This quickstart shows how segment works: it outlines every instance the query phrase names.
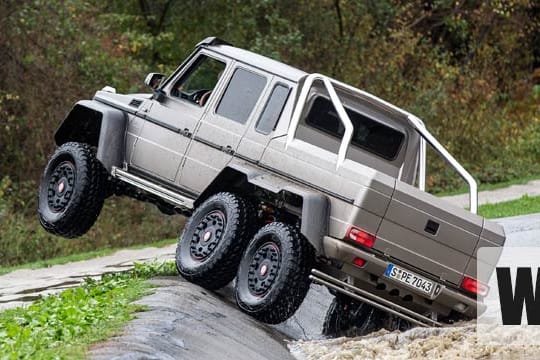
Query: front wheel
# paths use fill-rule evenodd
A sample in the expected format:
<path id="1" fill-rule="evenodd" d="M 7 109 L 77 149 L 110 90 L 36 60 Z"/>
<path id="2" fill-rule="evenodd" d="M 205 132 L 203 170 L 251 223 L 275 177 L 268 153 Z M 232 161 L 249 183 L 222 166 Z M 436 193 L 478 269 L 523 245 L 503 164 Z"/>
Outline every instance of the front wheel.
<path id="1" fill-rule="evenodd" d="M 304 299 L 309 289 L 309 274 L 313 253 L 311 246 L 295 227 L 274 221 L 260 229 L 249 244 L 241 261 L 237 276 L 235 291 L 237 303 L 242 311 L 265 323 L 276 324 L 284 321 L 294 314 Z"/>
<path id="2" fill-rule="evenodd" d="M 40 184 L 38 213 L 40 222 L 45 229 L 50 233 L 68 238 L 78 237 L 86 233 L 95 222 L 102 208 L 105 196 L 105 171 L 102 165 L 97 159 L 91 146 L 87 144 L 74 142 L 69 142 L 60 146 L 51 157 L 46 167 Z"/>

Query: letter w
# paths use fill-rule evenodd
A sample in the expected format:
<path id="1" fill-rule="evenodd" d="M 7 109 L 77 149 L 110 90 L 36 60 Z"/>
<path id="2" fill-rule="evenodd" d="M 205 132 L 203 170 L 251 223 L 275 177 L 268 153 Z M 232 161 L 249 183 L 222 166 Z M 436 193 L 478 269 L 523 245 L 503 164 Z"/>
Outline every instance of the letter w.
<path id="1" fill-rule="evenodd" d="M 505 267 L 503 268 L 496 268 L 499 293 L 499 297 L 502 315 L 502 319 L 503 325 L 521 325 L 521 321 L 523 309 L 523 303 L 525 301 L 527 321 L 529 325 L 540 325 L 540 297 L 538 293 L 540 286 L 539 284 L 540 276 L 536 278 L 536 289 L 533 294 L 532 272 L 530 268 L 517 268 L 515 291 L 513 293 L 510 268 Z"/>

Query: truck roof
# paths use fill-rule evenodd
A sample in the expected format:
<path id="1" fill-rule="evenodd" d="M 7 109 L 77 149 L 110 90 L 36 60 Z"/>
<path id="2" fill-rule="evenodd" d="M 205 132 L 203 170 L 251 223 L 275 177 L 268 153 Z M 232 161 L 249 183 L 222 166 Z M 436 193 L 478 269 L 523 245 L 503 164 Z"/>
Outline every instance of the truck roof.
<path id="1" fill-rule="evenodd" d="M 205 48 L 209 49 L 225 56 L 230 57 L 251 66 L 253 66 L 265 71 L 295 82 L 299 82 L 301 78 L 306 77 L 307 73 L 299 69 L 286 64 L 252 52 L 250 51 L 227 45 L 221 44 L 219 45 L 201 45 Z"/>

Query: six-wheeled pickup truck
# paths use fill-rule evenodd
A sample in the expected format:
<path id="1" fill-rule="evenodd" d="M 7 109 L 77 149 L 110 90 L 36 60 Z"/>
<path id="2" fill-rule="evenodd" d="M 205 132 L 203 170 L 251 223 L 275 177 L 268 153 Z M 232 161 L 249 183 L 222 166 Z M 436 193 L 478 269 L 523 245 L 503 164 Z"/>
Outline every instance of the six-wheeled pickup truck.
<path id="1" fill-rule="evenodd" d="M 475 214 L 477 207 L 476 183 L 472 177 L 436 140 L 417 117 L 366 92 L 320 74 L 312 74 L 231 45 L 217 38 L 208 38 L 199 43 L 192 54 L 169 76 L 151 72 L 144 82 L 153 90 L 146 94 L 119 94 L 109 85 L 96 93 L 93 99 L 76 102 L 54 135 L 57 148 L 45 168 L 39 191 L 39 218 L 46 231 L 68 238 L 79 237 L 93 226 L 107 196 L 124 195 L 156 204 L 163 213 L 190 216 L 178 242 L 176 262 L 179 273 L 189 281 L 209 289 L 219 289 L 234 280 L 236 302 L 241 310 L 266 323 L 282 323 L 299 308 L 312 282 L 327 286 L 336 297 L 326 318 L 325 331 L 346 332 L 353 327 L 363 333 L 383 326 L 402 329 L 413 325 L 436 326 L 475 316 L 488 287 L 476 280 L 477 249 L 482 246 L 503 247 L 505 236 L 502 227 Z M 426 146 L 432 146 L 470 185 L 470 212 L 425 192 Z M 343 313 L 355 314 L 354 322 Z"/>

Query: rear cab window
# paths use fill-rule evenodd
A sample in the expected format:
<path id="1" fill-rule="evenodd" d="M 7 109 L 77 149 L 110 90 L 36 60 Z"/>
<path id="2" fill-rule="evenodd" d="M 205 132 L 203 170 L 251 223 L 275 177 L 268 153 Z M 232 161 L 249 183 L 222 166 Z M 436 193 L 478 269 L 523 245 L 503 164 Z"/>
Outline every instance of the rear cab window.
<path id="1" fill-rule="evenodd" d="M 278 83 L 274 87 L 254 128 L 260 133 L 267 135 L 275 129 L 287 101 L 290 91 L 290 87 L 284 84 Z"/>
<path id="2" fill-rule="evenodd" d="M 400 131 L 395 129 L 349 108 L 344 107 L 354 127 L 351 145 L 389 161 L 396 159 L 405 140 L 405 134 Z M 332 137 L 338 141 L 327 142 L 323 141 L 319 142 L 313 138 L 302 139 L 315 145 L 320 146 L 331 152 L 337 153 L 339 145 L 345 130 L 331 101 L 325 97 L 317 96 L 313 101 L 305 120 L 306 125 Z M 300 133 L 300 139 L 303 133 Z"/>

